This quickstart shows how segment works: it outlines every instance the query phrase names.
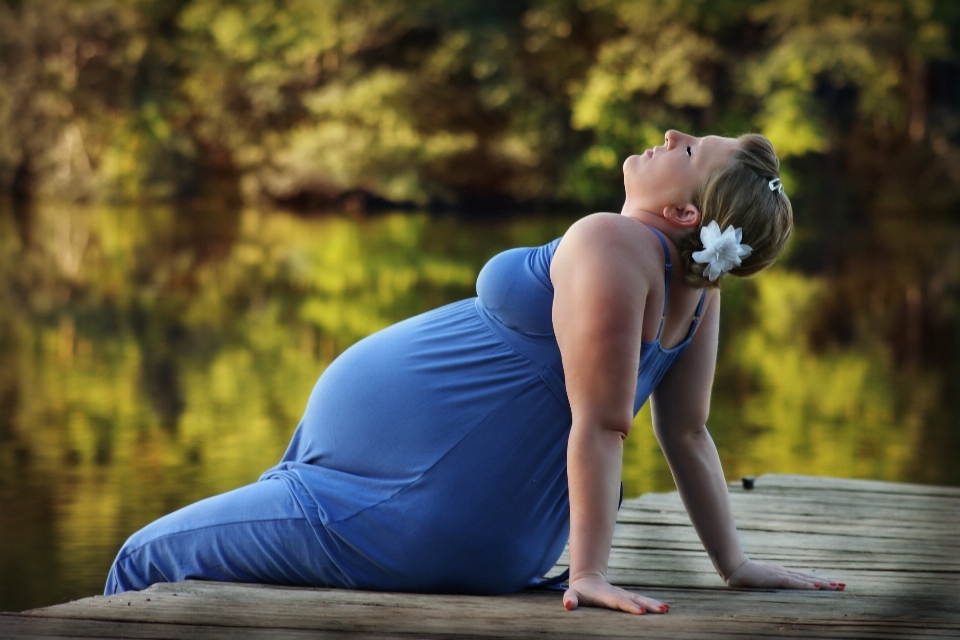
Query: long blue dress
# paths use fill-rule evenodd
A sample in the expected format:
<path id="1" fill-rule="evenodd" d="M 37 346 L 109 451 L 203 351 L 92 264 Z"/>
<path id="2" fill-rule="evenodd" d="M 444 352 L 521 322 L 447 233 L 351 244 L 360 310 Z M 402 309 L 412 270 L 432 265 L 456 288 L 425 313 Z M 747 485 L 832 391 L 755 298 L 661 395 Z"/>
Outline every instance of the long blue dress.
<path id="1" fill-rule="evenodd" d="M 548 269 L 560 239 L 540 247 L 513 249 L 494 256 L 479 273 L 476 296 L 400 322 L 353 345 L 330 365 L 315 385 L 303 417 L 280 464 L 264 473 L 257 483 L 196 503 L 158 520 L 132 536 L 122 548 L 108 576 L 105 594 L 142 588 L 159 581 L 205 579 L 397 591 L 460 593 L 506 593 L 534 585 L 555 564 L 568 539 L 569 521 L 566 470 L 566 447 L 571 421 L 560 354 L 552 325 L 553 288 Z M 643 344 L 634 407 L 637 412 L 671 364 L 690 342 L 703 305 L 703 297 L 685 342 L 670 350 L 663 350 L 658 341 Z M 669 292 L 670 262 L 664 238 L 657 233 L 665 253 L 665 280 Z"/>

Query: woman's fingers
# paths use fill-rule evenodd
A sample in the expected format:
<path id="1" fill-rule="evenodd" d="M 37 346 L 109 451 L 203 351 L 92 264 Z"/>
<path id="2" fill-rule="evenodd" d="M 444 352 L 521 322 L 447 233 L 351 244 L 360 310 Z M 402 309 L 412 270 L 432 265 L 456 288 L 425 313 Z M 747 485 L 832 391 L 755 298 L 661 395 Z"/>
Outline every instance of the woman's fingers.
<path id="1" fill-rule="evenodd" d="M 791 571 L 777 565 L 767 565 L 775 571 L 770 580 L 780 588 L 798 589 L 805 590 L 814 590 L 819 588 L 817 579 L 812 576 L 797 572 Z"/>
<path id="2" fill-rule="evenodd" d="M 563 597 L 563 606 L 568 611 L 572 611 L 581 605 L 596 607 L 604 607 L 608 609 L 615 609 L 639 615 L 646 613 L 646 609 L 640 601 L 632 594 L 618 588 L 621 593 L 617 593 L 608 584 L 606 589 L 583 589 L 588 593 L 581 593 L 575 589 L 569 588 Z"/>
<path id="3" fill-rule="evenodd" d="M 606 599 L 605 605 L 610 608 L 614 609 L 618 609 L 625 612 L 637 615 L 645 614 L 647 610 L 641 602 L 627 594 L 627 596 L 615 595 Z"/>
<path id="4" fill-rule="evenodd" d="M 568 588 L 563 597 L 564 608 L 570 611 L 575 610 L 579 605 L 601 607 L 622 611 L 636 615 L 641 615 L 647 613 L 667 613 L 670 607 L 656 600 L 635 594 L 620 588 L 606 584 L 601 586 L 591 585 L 581 591 L 576 588 Z"/>
<path id="5" fill-rule="evenodd" d="M 813 583 L 819 588 L 823 590 L 842 590 L 845 588 L 845 584 L 834 581 L 824 578 L 789 570 L 784 570 L 793 577 Z"/>
<path id="6" fill-rule="evenodd" d="M 841 583 L 796 571 L 789 570 L 776 564 L 748 560 L 727 580 L 730 586 L 811 590 L 842 590 L 846 586 Z"/>
<path id="7" fill-rule="evenodd" d="M 668 612 L 670 607 L 656 600 L 635 594 L 630 594 L 638 604 L 642 606 L 646 612 L 663 614 Z"/>
<path id="8" fill-rule="evenodd" d="M 784 588 L 803 590 L 814 590 L 819 588 L 814 582 L 789 575 L 782 576 L 781 586 Z"/>

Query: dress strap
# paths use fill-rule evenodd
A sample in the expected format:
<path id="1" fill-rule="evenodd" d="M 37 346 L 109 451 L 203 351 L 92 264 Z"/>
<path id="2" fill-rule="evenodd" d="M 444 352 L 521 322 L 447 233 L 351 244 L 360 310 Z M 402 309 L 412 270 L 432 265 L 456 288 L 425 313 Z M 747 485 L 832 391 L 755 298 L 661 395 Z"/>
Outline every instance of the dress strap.
<path id="1" fill-rule="evenodd" d="M 702 290 L 700 300 L 696 309 L 695 314 L 686 338 L 687 341 L 693 336 L 699 323 L 704 305 L 706 290 Z"/>
<path id="2" fill-rule="evenodd" d="M 658 238 L 662 246 L 664 254 L 665 269 L 664 280 L 664 298 L 663 307 L 660 324 L 657 333 L 656 340 L 659 340 L 664 324 L 665 316 L 668 306 L 672 269 L 669 249 L 666 240 L 660 231 L 648 225 L 647 226 Z M 699 316 L 700 307 L 698 307 L 697 315 Z"/>

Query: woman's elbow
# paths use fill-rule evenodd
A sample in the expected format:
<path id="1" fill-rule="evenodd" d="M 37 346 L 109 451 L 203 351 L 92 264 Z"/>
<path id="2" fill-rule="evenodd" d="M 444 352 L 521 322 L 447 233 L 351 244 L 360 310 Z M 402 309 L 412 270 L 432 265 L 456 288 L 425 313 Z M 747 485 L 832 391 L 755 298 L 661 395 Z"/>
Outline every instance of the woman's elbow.
<path id="1" fill-rule="evenodd" d="M 574 416 L 574 428 L 581 427 L 588 427 L 600 433 L 613 433 L 618 435 L 624 439 L 630 434 L 633 423 L 632 415 L 627 414 L 625 415 L 618 412 L 594 412 L 589 415 Z"/>
<path id="2" fill-rule="evenodd" d="M 709 416 L 709 412 L 683 412 L 685 413 L 666 416 L 657 416 L 652 423 L 655 435 L 662 447 L 667 446 L 675 442 L 693 437 L 699 437 L 708 432 L 706 426 Z"/>
<path id="3" fill-rule="evenodd" d="M 618 434 L 622 439 L 626 439 L 629 435 L 632 429 L 633 423 L 631 418 L 626 420 L 621 420 L 604 424 L 602 428 L 610 432 Z"/>

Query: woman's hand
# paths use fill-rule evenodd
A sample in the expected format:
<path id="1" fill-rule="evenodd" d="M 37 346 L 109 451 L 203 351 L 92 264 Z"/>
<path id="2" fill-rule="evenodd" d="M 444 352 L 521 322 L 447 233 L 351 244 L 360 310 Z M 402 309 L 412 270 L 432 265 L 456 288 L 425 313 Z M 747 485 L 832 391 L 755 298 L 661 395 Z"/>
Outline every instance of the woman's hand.
<path id="1" fill-rule="evenodd" d="M 740 567 L 726 579 L 727 586 L 735 587 L 782 589 L 801 589 L 841 590 L 845 589 L 845 584 L 836 582 L 802 573 L 788 570 L 778 565 L 746 559 Z"/>
<path id="2" fill-rule="evenodd" d="M 576 609 L 579 605 L 601 607 L 623 611 L 634 614 L 657 613 L 666 613 L 670 607 L 656 600 L 635 594 L 618 587 L 609 584 L 602 576 L 586 576 L 572 580 L 563 598 L 564 607 L 570 611 Z"/>

